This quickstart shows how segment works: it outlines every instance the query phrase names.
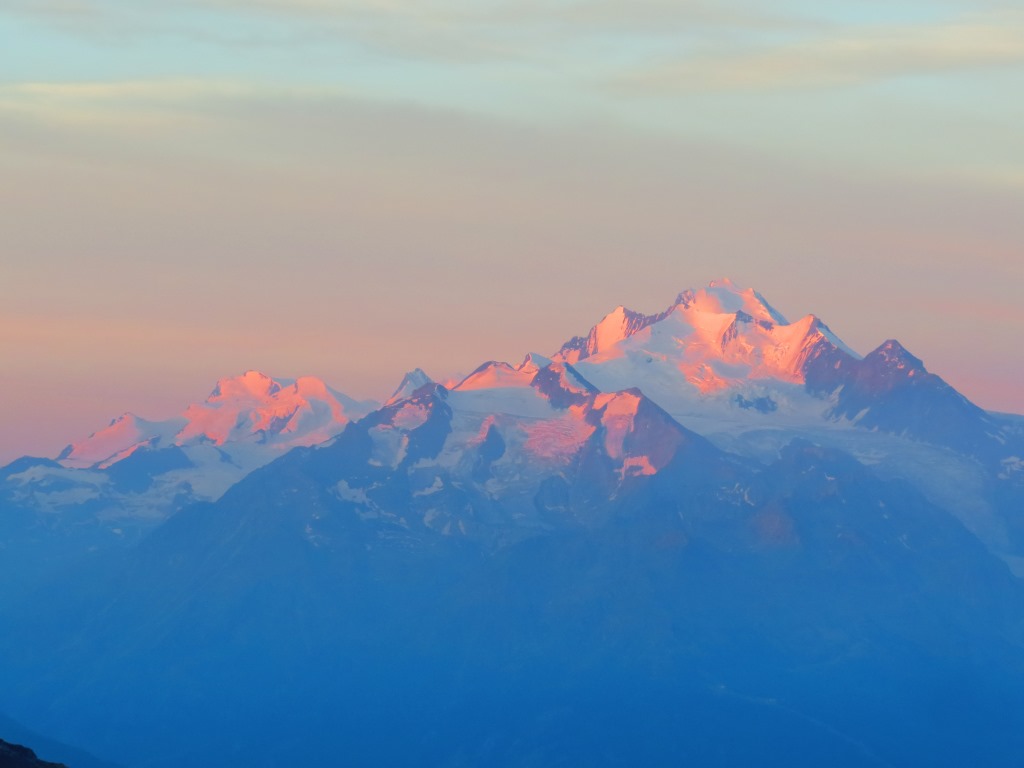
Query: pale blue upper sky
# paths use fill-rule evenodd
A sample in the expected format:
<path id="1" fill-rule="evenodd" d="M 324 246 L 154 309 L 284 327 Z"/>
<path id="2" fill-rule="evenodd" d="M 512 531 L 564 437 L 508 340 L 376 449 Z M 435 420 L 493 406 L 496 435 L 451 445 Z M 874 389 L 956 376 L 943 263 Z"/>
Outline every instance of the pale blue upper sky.
<path id="1" fill-rule="evenodd" d="M 0 63 L 4 107 L 31 111 L 44 98 L 54 110 L 74 110 L 70 88 L 59 96 L 24 93 L 24 84 L 145 84 L 150 99 L 173 87 L 180 111 L 213 88 L 243 90 L 248 98 L 359 99 L 413 104 L 550 125 L 554 122 L 597 121 L 639 130 L 738 146 L 814 163 L 861 168 L 865 162 L 896 174 L 911 173 L 1020 183 L 1022 99 L 1012 98 L 1024 84 L 1024 8 L 993 2 L 681 2 L 670 0 L 534 0 L 527 2 L 424 0 L 414 3 L 367 0 L 198 0 L 158 3 L 118 0 L 7 0 L 0 8 Z M 103 108 L 138 109 L 143 88 L 126 95 L 103 94 Z"/>
<path id="2" fill-rule="evenodd" d="M 422 0 L 414 3 L 374 0 L 0 0 L 0 204 L 5 211 L 0 266 L 0 388 L 23 407 L 0 447 L 0 456 L 54 450 L 126 409 L 163 418 L 206 391 L 216 378 L 256 366 L 283 377 L 313 373 L 356 395 L 384 395 L 405 369 L 418 365 L 439 377 L 487 359 L 550 351 L 619 303 L 649 312 L 663 308 L 677 291 L 725 274 L 757 288 L 789 316 L 815 311 L 862 353 L 893 335 L 983 406 L 1024 411 L 1024 308 L 1024 7 L 1018 2 L 689 2 L 685 0 Z M 63 397 L 57 424 L 38 426 L 55 399 Z"/>

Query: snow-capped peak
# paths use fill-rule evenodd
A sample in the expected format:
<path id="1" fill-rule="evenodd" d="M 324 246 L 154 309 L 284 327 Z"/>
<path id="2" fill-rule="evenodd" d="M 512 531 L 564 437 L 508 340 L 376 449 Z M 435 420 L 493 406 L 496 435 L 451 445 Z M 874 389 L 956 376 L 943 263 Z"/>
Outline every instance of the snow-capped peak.
<path id="1" fill-rule="evenodd" d="M 490 361 L 480 366 L 456 385 L 453 389 L 460 391 L 466 391 L 480 389 L 529 387 L 535 373 L 528 370 L 514 367 L 507 362 L 495 361 Z"/>
<path id="2" fill-rule="evenodd" d="M 707 287 L 699 290 L 688 289 L 679 293 L 673 303 L 663 312 L 648 315 L 619 306 L 606 315 L 586 336 L 577 336 L 565 343 L 553 358 L 570 364 L 601 354 L 607 356 L 617 354 L 616 349 L 621 342 L 663 321 L 674 313 L 683 313 L 689 318 L 706 315 L 712 324 L 716 322 L 713 318 L 740 313 L 765 326 L 788 325 L 786 318 L 776 310 L 756 290 L 738 288 L 730 279 L 713 280 Z M 699 321 L 695 324 L 699 327 L 708 323 Z"/>
<path id="3" fill-rule="evenodd" d="M 528 353 L 521 364 L 515 370 L 526 373 L 535 373 L 551 364 L 551 359 L 542 355 L 535 353 Z"/>
<path id="4" fill-rule="evenodd" d="M 235 398 L 261 398 L 273 395 L 280 390 L 281 385 L 271 377 L 259 371 L 249 370 L 238 376 L 220 379 L 205 402 L 211 403 L 229 400 Z"/>
<path id="5" fill-rule="evenodd" d="M 183 419 L 177 419 L 161 422 L 146 421 L 131 413 L 125 413 L 111 421 L 109 425 L 84 439 L 66 446 L 56 459 L 68 467 L 83 468 L 105 463 L 118 457 L 124 458 L 141 445 L 170 440 L 173 436 L 185 423 Z"/>
<path id="6" fill-rule="evenodd" d="M 791 323 L 755 290 L 738 286 L 729 279 L 712 281 L 705 289 L 681 291 L 671 306 L 661 313 L 646 315 L 619 307 L 607 315 L 584 337 L 576 337 L 561 348 L 553 359 L 577 366 L 583 377 L 605 393 L 637 386 L 660 402 L 673 405 L 674 413 L 690 415 L 704 396 L 741 389 L 762 388 L 774 381 L 785 386 L 806 384 L 806 367 L 810 358 L 820 359 L 824 349 L 843 356 L 860 358 L 813 314 Z"/>
<path id="7" fill-rule="evenodd" d="M 586 337 L 575 337 L 561 347 L 553 358 L 562 362 L 573 363 L 600 353 L 607 353 L 614 349 L 618 343 L 665 317 L 666 313 L 647 315 L 628 309 L 620 305 L 602 319 L 589 333 Z"/>
<path id="8" fill-rule="evenodd" d="M 262 442 L 281 442 L 287 446 L 312 444 L 333 437 L 348 421 L 344 406 L 324 382 L 314 377 L 302 377 L 296 381 L 275 379 L 256 371 L 248 371 L 242 376 L 221 380 L 210 397 L 203 404 L 191 404 L 185 411 L 186 425 L 175 438 L 178 445 L 196 441 L 221 445 L 227 442 L 255 438 Z"/>
<path id="9" fill-rule="evenodd" d="M 425 386 L 434 382 L 422 369 L 417 367 L 405 374 L 401 382 L 384 405 L 389 405 L 412 396 L 416 391 Z"/>
<path id="10" fill-rule="evenodd" d="M 254 443 L 281 450 L 299 445 L 311 445 L 327 440 L 341 431 L 351 418 L 360 417 L 375 407 L 376 403 L 360 403 L 330 388 L 320 378 L 305 376 L 295 380 L 274 378 L 252 369 L 239 376 L 221 378 L 204 402 L 189 404 L 182 417 L 161 421 L 148 421 L 127 413 L 111 422 L 109 426 L 64 449 L 58 458 L 67 467 L 106 466 L 126 458 L 141 447 L 187 446 L 208 443 L 219 446 L 231 443 Z"/>
<path id="11" fill-rule="evenodd" d="M 605 350 L 631 335 L 643 325 L 646 319 L 644 315 L 628 310 L 624 306 L 620 305 L 604 317 L 594 329 L 592 334 L 593 344 L 593 353 Z"/>
<path id="12" fill-rule="evenodd" d="M 743 311 L 755 320 L 780 325 L 788 324 L 786 318 L 776 310 L 757 292 L 751 288 L 741 289 L 728 278 L 711 281 L 707 287 L 697 291 L 687 290 L 680 293 L 670 311 L 679 307 L 712 314 L 728 314 Z"/>

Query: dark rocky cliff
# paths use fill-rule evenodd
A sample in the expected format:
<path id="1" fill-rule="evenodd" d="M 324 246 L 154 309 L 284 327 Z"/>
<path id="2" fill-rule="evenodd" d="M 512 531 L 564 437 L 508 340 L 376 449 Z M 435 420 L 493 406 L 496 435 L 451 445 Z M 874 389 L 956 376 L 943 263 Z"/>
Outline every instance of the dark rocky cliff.
<path id="1" fill-rule="evenodd" d="M 68 768 L 62 764 L 40 760 L 31 749 L 10 743 L 0 739 L 0 768 Z"/>

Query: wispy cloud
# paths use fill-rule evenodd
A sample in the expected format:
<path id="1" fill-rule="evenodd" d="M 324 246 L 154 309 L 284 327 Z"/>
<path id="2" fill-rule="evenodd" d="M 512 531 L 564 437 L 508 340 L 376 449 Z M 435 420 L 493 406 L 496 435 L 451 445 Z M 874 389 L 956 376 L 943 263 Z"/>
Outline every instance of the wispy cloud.
<path id="1" fill-rule="evenodd" d="M 933 11 L 929 21 L 882 23 L 884 9 L 862 15 L 877 22 L 852 21 L 830 6 L 813 10 L 784 2 L 770 6 L 745 0 L 714 2 L 708 0 L 518 0 L 185 0 L 170 5 L 143 5 L 125 0 L 7 0 L 0 10 L 87 38 L 137 43 L 156 36 L 194 39 L 214 46 L 261 45 L 294 50 L 303 58 L 314 48 L 342 45 L 392 59 L 391 65 L 426 60 L 466 67 L 507 63 L 573 79 L 578 88 L 592 85 L 581 73 L 631 89 L 665 90 L 760 89 L 845 85 L 903 76 L 1022 64 L 1024 60 L 1024 11 L 985 10 L 937 21 L 937 13 L 956 10 L 953 2 Z"/>
<path id="2" fill-rule="evenodd" d="M 770 34 L 823 26 L 820 20 L 778 10 L 766 11 L 762 5 L 747 1 L 674 0 L 419 0 L 415 3 L 395 0 L 184 0 L 175 4 L 142 6 L 126 0 L 8 0 L 0 13 L 14 14 L 86 38 L 130 42 L 158 35 L 188 37 L 224 43 L 254 42 L 272 45 L 295 45 L 338 40 L 390 55 L 434 59 L 522 60 L 533 58 L 543 63 L 589 51 L 634 50 L 663 41 L 752 34 Z"/>
<path id="3" fill-rule="evenodd" d="M 1016 12 L 963 18 L 957 21 L 927 25 L 865 26 L 773 46 L 758 45 L 699 51 L 689 55 L 671 57 L 634 71 L 618 80 L 616 85 L 659 91 L 721 89 L 773 89 L 848 85 L 916 75 L 941 74 L 990 68 L 1024 66 L 1024 13 Z"/>
<path id="4" fill-rule="evenodd" d="M 80 151 L 82 143 L 97 135 L 116 142 L 134 134 L 134 141 L 148 141 L 172 135 L 185 136 L 188 129 L 203 120 L 202 105 L 263 93 L 267 90 L 242 82 L 207 80 L 134 80 L 111 82 L 39 82 L 0 84 L 0 136 L 48 147 L 50 152 L 59 155 Z M 54 136 L 64 136 L 58 142 Z"/>

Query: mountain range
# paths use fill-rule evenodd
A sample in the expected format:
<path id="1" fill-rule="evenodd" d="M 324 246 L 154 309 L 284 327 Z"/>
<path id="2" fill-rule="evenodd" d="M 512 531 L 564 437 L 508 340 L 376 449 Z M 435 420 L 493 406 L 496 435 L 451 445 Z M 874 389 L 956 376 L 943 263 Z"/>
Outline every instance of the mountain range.
<path id="1" fill-rule="evenodd" d="M 315 379 L 277 380 L 253 371 L 220 381 L 207 400 L 164 422 L 125 415 L 51 459 L 21 458 L 0 471 L 3 630 L 0 634 L 0 708 L 42 732 L 129 766 L 338 764 L 523 765 L 586 764 L 937 765 L 1013 765 L 1024 743 L 1011 724 L 1024 713 L 1024 419 L 977 408 L 893 339 L 861 357 L 815 315 L 790 322 L 759 294 L 724 281 L 680 293 L 666 310 L 649 316 L 620 307 L 549 355 L 530 353 L 518 364 L 490 360 L 448 387 L 414 369 L 382 404 L 357 401 Z"/>

